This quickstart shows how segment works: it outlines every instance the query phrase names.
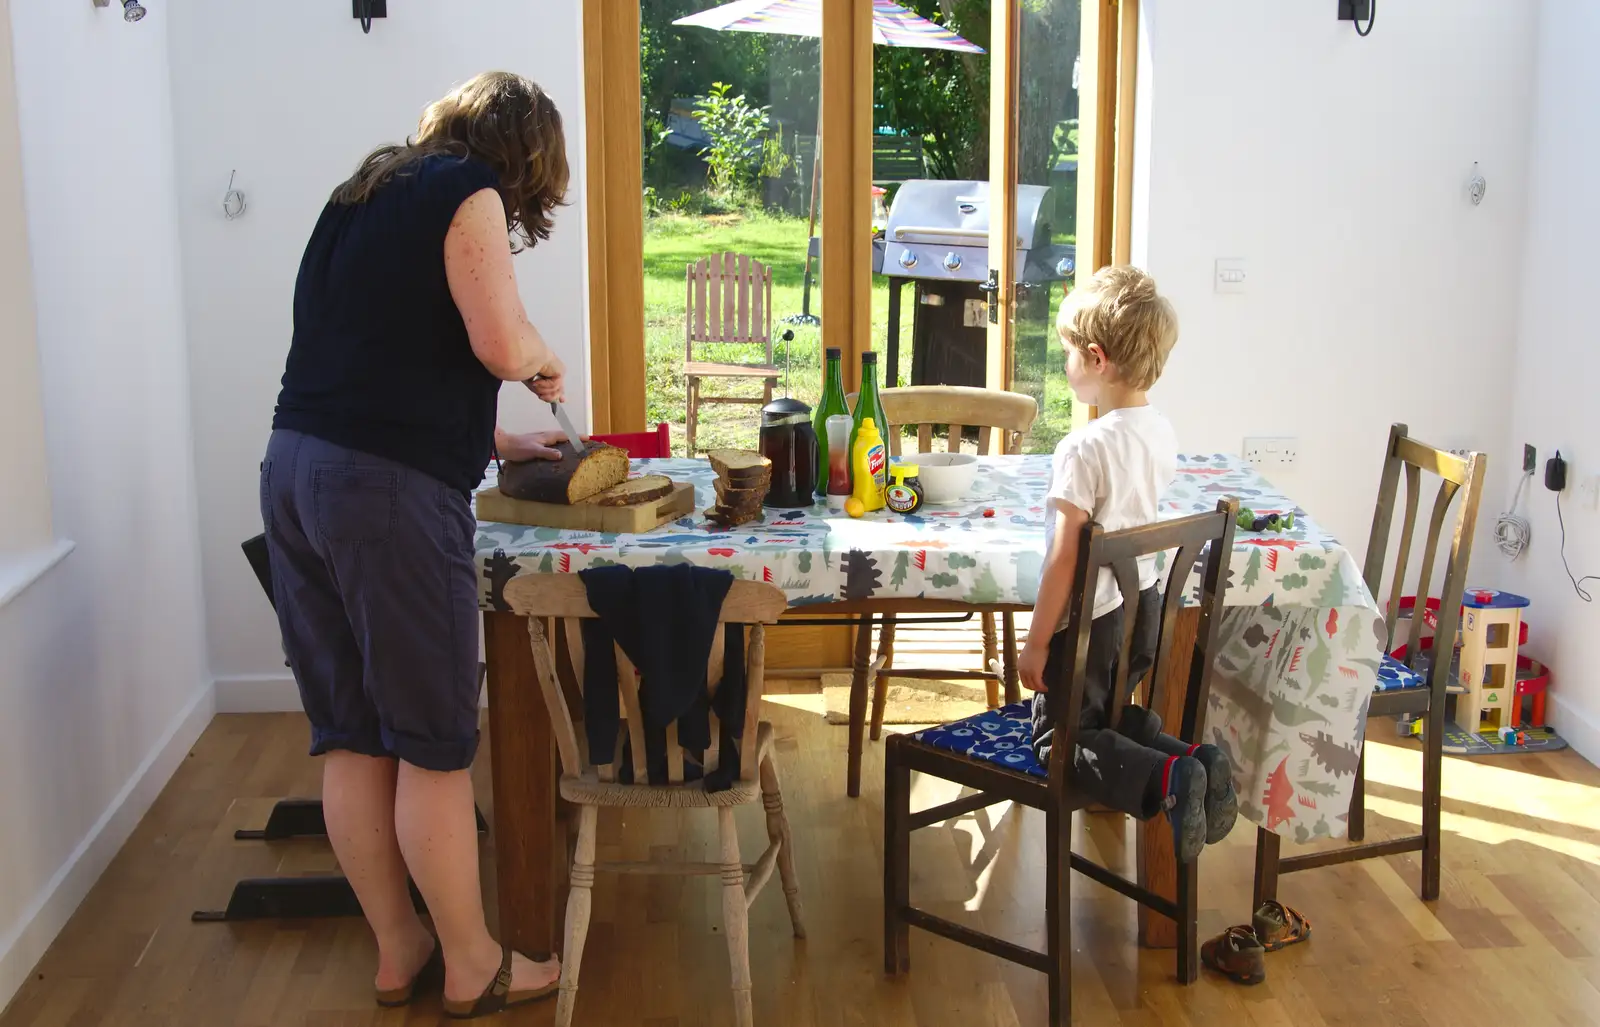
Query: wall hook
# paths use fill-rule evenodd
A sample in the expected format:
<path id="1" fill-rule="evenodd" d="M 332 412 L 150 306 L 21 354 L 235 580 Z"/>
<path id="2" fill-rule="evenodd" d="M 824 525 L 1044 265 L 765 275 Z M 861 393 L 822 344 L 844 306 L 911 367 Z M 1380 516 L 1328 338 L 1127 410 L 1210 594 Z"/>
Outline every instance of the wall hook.
<path id="1" fill-rule="evenodd" d="M 230 172 L 230 179 L 222 201 L 223 210 L 226 218 L 231 221 L 243 215 L 246 208 L 246 202 L 244 193 L 234 187 L 236 170 Z"/>

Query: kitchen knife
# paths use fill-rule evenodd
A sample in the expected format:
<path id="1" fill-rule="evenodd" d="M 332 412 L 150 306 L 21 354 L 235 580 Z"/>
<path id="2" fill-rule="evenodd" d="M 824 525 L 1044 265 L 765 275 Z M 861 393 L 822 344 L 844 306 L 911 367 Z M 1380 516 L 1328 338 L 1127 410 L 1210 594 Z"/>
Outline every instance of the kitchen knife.
<path id="1" fill-rule="evenodd" d="M 585 447 L 578 432 L 570 418 L 566 413 L 562 404 L 557 402 L 551 402 L 550 406 L 559 426 L 565 434 L 575 453 L 582 453 Z"/>

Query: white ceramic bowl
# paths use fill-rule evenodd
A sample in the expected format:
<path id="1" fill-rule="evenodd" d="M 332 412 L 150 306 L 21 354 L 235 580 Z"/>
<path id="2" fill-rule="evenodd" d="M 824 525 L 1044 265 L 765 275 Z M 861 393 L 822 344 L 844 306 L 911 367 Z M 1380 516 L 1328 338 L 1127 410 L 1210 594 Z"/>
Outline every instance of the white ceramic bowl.
<path id="1" fill-rule="evenodd" d="M 975 478 L 978 467 L 976 455 L 957 453 L 926 453 L 905 456 L 902 462 L 915 464 L 919 469 L 918 476 L 923 487 L 925 503 L 935 505 L 951 504 L 963 501 Z"/>

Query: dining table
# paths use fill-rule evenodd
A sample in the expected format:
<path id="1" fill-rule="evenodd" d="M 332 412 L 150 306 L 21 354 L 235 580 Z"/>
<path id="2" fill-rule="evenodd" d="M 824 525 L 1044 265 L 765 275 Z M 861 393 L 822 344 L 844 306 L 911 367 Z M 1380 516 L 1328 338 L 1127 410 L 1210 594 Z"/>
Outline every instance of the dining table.
<path id="1" fill-rule="evenodd" d="M 523 620 L 504 601 L 504 585 L 522 574 L 575 574 L 587 568 L 620 565 L 638 568 L 679 564 L 726 569 L 738 578 L 770 582 L 785 592 L 791 612 L 847 614 L 855 625 L 847 791 L 858 794 L 867 695 L 878 665 L 871 660 L 871 629 L 888 615 L 1027 611 L 1038 596 L 1050 455 L 979 456 L 976 477 L 959 502 L 900 515 L 882 511 L 857 519 L 816 506 L 766 509 L 760 521 L 726 529 L 705 519 L 714 500 L 715 472 L 703 459 L 633 460 L 634 473 L 662 474 L 695 485 L 695 511 L 649 532 L 622 535 L 479 521 L 476 548 L 484 625 L 499 915 L 502 940 L 536 957 L 557 951 L 568 847 L 558 807 L 555 751 Z M 1233 454 L 1180 455 L 1177 476 L 1160 501 L 1159 519 L 1209 511 L 1229 496 L 1259 515 L 1293 512 L 1293 526 L 1281 531 L 1237 531 L 1228 565 L 1226 608 L 1214 651 L 1212 685 L 1201 739 L 1222 747 L 1232 762 L 1241 818 L 1296 841 L 1343 837 L 1381 652 L 1383 617 L 1350 551 L 1252 467 Z M 1173 648 L 1156 711 L 1170 724 L 1179 720 L 1196 632 L 1202 556 L 1191 568 L 1158 567 L 1166 580 L 1186 590 Z M 1144 885 L 1172 897 L 1177 886 L 1169 831 L 1154 822 L 1138 826 L 1138 859 Z M 1173 923 L 1140 907 L 1139 941 L 1150 948 L 1176 945 Z M 1019 699 L 1008 647 L 1004 676 L 1007 702 Z"/>

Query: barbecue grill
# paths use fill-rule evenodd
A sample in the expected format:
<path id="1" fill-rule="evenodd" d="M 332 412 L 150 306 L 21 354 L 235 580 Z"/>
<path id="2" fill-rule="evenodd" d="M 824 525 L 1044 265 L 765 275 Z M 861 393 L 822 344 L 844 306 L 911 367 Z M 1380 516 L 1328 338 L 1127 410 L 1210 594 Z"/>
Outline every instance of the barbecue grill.
<path id="1" fill-rule="evenodd" d="M 913 180 L 902 183 L 888 215 L 878 271 L 890 279 L 885 385 L 897 384 L 901 294 L 905 282 L 914 283 L 911 384 L 985 385 L 988 303 L 998 282 L 991 280 L 988 255 L 989 227 L 989 183 L 980 181 Z M 1075 247 L 1051 243 L 1052 192 L 1048 186 L 1018 185 L 1016 266 L 1019 270 L 1016 311 L 1017 323 L 1041 323 L 1048 316 L 1050 284 L 1070 278 L 1075 268 Z M 1017 338 L 1017 367 L 1036 364 L 1040 372 L 1015 377 L 1041 380 L 1049 332 Z"/>

